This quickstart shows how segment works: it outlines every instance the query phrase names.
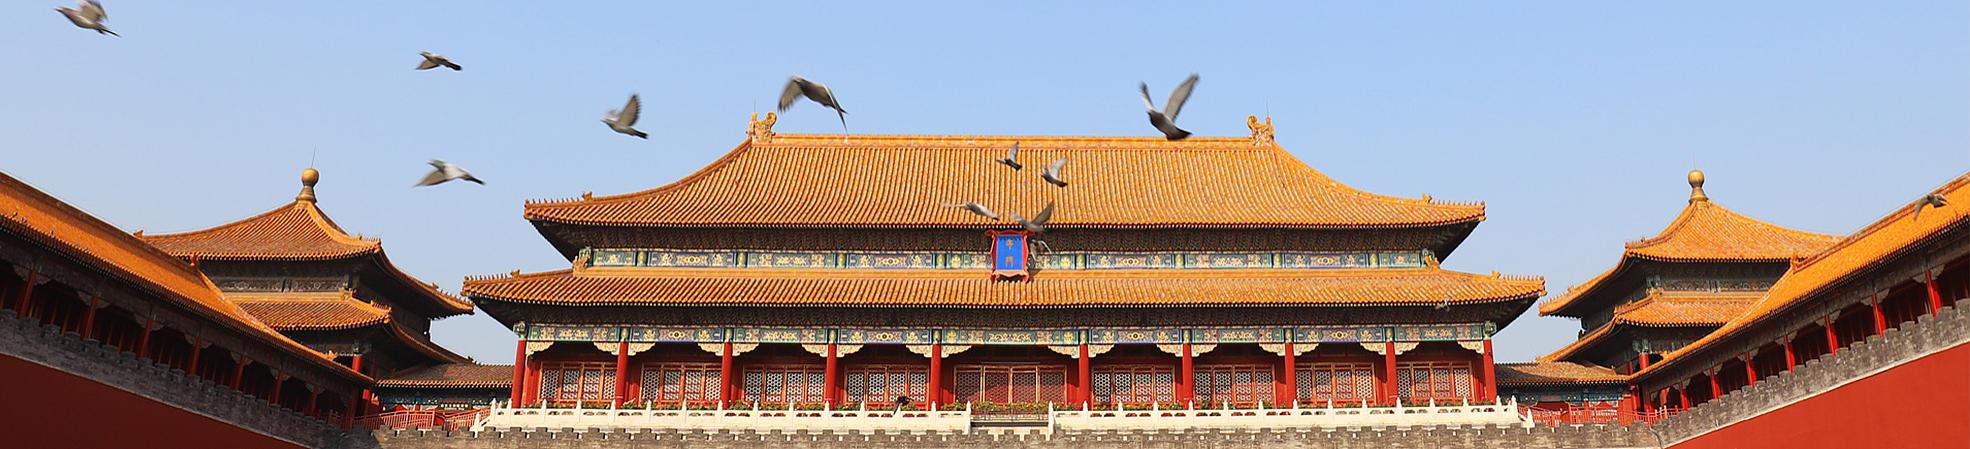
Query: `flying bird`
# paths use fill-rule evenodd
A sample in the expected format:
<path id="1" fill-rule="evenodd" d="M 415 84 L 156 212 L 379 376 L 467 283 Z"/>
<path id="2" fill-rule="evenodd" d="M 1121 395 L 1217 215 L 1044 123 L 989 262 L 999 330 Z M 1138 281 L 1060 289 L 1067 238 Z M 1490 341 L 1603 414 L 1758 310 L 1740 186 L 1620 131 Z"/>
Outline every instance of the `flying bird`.
<path id="1" fill-rule="evenodd" d="M 1019 143 L 1015 142 L 1009 149 L 1006 157 L 995 160 L 995 162 L 1006 165 L 1017 171 L 1022 170 L 1023 165 L 1016 161 L 1019 149 Z"/>
<path id="2" fill-rule="evenodd" d="M 1941 208 L 1948 205 L 1948 200 L 1946 196 L 1939 194 L 1931 193 L 1917 200 L 1913 218 L 1919 219 L 1920 214 L 1925 207 Z"/>
<path id="3" fill-rule="evenodd" d="M 1010 214 L 1011 220 L 1019 224 L 1026 230 L 1036 233 L 1042 233 L 1054 210 L 1054 204 L 1050 201 L 1047 206 L 1038 214 L 1030 220 L 1023 217 L 1015 212 Z"/>
<path id="4" fill-rule="evenodd" d="M 632 94 L 627 103 L 621 110 L 610 110 L 601 121 L 611 129 L 616 132 L 640 138 L 647 139 L 647 134 L 633 128 L 639 117 L 640 111 L 640 99 L 638 94 Z"/>
<path id="5" fill-rule="evenodd" d="M 116 33 L 111 31 L 101 22 L 107 18 L 106 12 L 102 7 L 100 3 L 94 0 L 83 0 L 78 4 L 79 9 L 74 9 L 63 7 L 55 8 L 72 22 L 77 27 L 96 31 L 100 34 L 106 34 L 121 37 Z"/>
<path id="6" fill-rule="evenodd" d="M 1161 111 L 1157 110 L 1150 97 L 1148 87 L 1146 83 L 1139 84 L 1139 89 L 1149 117 L 1150 123 L 1171 141 L 1180 140 L 1188 137 L 1191 133 L 1176 126 L 1174 122 L 1195 86 L 1199 78 L 1197 74 L 1192 74 L 1174 90 Z"/>
<path id="7" fill-rule="evenodd" d="M 1054 161 L 1044 168 L 1041 177 L 1047 182 L 1064 188 L 1068 183 L 1061 179 L 1060 171 L 1068 161 L 1065 157 Z"/>
<path id="8" fill-rule="evenodd" d="M 818 104 L 836 110 L 846 133 L 845 112 L 830 88 L 820 83 L 810 81 L 798 75 L 793 75 L 788 81 L 778 102 L 778 110 L 782 113 L 786 112 L 799 98 L 804 97 Z"/>
<path id="9" fill-rule="evenodd" d="M 943 205 L 946 207 L 963 208 L 975 214 L 994 220 L 1000 219 L 1000 215 L 981 204 L 974 202 L 960 203 L 947 203 Z"/>
<path id="10" fill-rule="evenodd" d="M 460 180 L 472 182 L 482 185 L 486 184 L 464 169 L 441 160 L 431 160 L 427 162 L 434 167 L 433 171 L 425 176 L 416 186 L 420 187 L 440 184 L 454 180 Z"/>
<path id="11" fill-rule="evenodd" d="M 462 71 L 462 67 L 442 55 L 426 51 L 419 52 L 424 59 L 416 68 L 416 70 L 429 70 L 441 66 L 446 67 L 455 71 Z"/>

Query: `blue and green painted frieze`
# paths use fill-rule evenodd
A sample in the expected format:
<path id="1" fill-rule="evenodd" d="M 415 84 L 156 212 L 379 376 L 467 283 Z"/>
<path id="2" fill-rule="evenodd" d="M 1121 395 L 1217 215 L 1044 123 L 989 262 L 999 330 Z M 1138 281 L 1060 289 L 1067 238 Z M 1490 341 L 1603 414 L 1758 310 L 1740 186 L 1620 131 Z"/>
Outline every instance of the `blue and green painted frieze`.
<path id="1" fill-rule="evenodd" d="M 588 251 L 587 267 L 726 268 L 825 268 L 848 269 L 986 269 L 990 267 L 990 255 L 984 252 L 780 251 L 639 249 L 593 249 Z M 1353 268 L 1413 268 L 1426 266 L 1429 253 L 1424 251 L 1297 252 L 1260 251 L 1248 252 L 1051 252 L 1034 254 L 1033 267 L 1044 270 L 1226 269 L 1330 269 Z"/>
<path id="2" fill-rule="evenodd" d="M 1217 344 L 1306 342 L 1321 343 L 1346 342 L 1369 342 L 1472 341 L 1485 339 L 1497 331 L 1492 323 L 1432 324 L 1391 326 L 1231 327 L 1166 327 L 991 329 L 967 328 L 875 327 L 841 328 L 797 327 L 592 325 L 528 323 L 514 326 L 514 332 L 529 341 L 543 341 L 697 343 L 732 342 L 736 343 L 839 344 L 894 344 L 917 345 L 938 343 L 962 345 L 1174 344 L 1179 343 Z"/>

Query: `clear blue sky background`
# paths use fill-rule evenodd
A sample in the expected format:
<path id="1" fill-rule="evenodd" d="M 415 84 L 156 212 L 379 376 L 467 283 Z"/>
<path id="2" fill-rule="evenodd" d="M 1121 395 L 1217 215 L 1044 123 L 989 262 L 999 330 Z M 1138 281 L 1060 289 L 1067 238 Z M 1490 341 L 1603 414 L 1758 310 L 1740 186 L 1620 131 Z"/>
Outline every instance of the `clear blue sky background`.
<path id="1" fill-rule="evenodd" d="M 567 266 L 520 215 L 523 199 L 630 192 L 669 183 L 726 153 L 741 141 L 749 112 L 768 109 L 789 73 L 830 83 L 842 97 L 855 133 L 1151 135 L 1133 91 L 1138 80 L 1163 93 L 1192 71 L 1204 77 L 1181 122 L 1200 135 L 1243 136 L 1245 116 L 1272 114 L 1282 146 L 1344 184 L 1383 194 L 1488 202 L 1489 218 L 1446 264 L 1456 270 L 1546 275 L 1549 291 L 1560 292 L 1615 264 L 1623 242 L 1658 232 L 1686 203 L 1685 171 L 1704 168 L 1715 201 L 1757 218 L 1816 232 L 1849 233 L 1970 167 L 1970 2 L 1455 2 L 1402 8 L 1375 2 L 1313 3 L 903 2 L 849 5 L 812 2 L 108 2 L 114 39 L 71 27 L 46 1 L 9 1 L 0 7 L 0 168 L 130 231 L 179 232 L 227 222 L 288 202 L 315 148 L 323 207 L 348 230 L 382 238 L 394 261 L 411 273 L 455 291 L 462 276 Z M 439 321 L 435 340 L 488 363 L 510 361 L 512 336 L 482 314 Z M 1576 322 L 1528 315 L 1499 336 L 1502 360 L 1529 360 L 1573 339 Z M 596 120 L 632 91 L 644 94 L 646 142 L 612 133 Z M 432 157 L 458 162 L 491 183 L 411 189 Z M 839 132 L 834 116 L 806 103 L 780 120 L 782 132 Z M 412 72 L 421 49 L 453 56 L 466 71 Z"/>

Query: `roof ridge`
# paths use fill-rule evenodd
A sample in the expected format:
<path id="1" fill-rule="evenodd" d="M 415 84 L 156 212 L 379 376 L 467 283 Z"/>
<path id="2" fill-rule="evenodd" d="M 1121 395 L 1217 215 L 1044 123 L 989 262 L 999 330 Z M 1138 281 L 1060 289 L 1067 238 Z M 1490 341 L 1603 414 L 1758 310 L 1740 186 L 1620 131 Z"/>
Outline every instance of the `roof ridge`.
<path id="1" fill-rule="evenodd" d="M 580 197 L 563 200 L 544 200 L 528 199 L 523 202 L 524 215 L 532 219 L 532 210 L 538 208 L 551 208 L 582 204 L 597 204 L 638 198 L 648 194 L 657 193 L 686 186 L 723 169 L 735 161 L 742 155 L 751 152 L 755 147 L 753 138 L 748 138 L 724 155 L 702 168 L 673 182 L 644 190 L 611 195 L 595 196 L 586 193 Z"/>

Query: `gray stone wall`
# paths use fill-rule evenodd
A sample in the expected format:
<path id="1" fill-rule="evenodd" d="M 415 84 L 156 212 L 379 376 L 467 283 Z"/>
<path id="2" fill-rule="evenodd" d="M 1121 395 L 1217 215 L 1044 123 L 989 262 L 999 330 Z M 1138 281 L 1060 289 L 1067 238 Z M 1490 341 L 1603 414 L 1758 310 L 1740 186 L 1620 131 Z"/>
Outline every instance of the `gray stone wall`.
<path id="1" fill-rule="evenodd" d="M 47 366 L 256 432 L 309 447 L 328 447 L 345 433 L 338 428 L 256 398 L 121 351 L 114 347 L 102 345 L 33 321 L 19 319 L 9 312 L 0 314 L 0 353 Z M 100 404 L 77 404 L 84 407 Z M 114 431 L 113 427 L 98 430 Z"/>
<path id="2" fill-rule="evenodd" d="M 1656 448 L 1656 438 L 1645 427 L 1581 426 L 1556 428 L 1452 427 L 1375 430 L 1331 430 L 1289 429 L 1234 432 L 1192 432 L 1070 433 L 950 434 L 794 432 L 664 432 L 646 433 L 532 429 L 493 430 L 479 433 L 409 430 L 380 430 L 363 438 L 353 438 L 344 446 L 353 449 L 408 449 L 593 448 L 597 449 L 634 448 L 893 448 L 897 449 L 982 447 L 1046 449 L 1272 448 L 1333 449 L 1376 448 L 1513 449 L 1524 448 Z"/>
<path id="3" fill-rule="evenodd" d="M 1833 389 L 1848 382 L 1871 375 L 1937 352 L 1970 342 L 1970 312 L 1965 312 L 1965 306 L 1970 306 L 1970 299 L 1964 299 L 1934 315 L 1923 315 L 1917 320 L 1842 349 L 1832 356 L 1814 359 L 1788 373 L 1783 373 L 1759 380 L 1756 385 L 1731 392 L 1716 400 L 1707 402 L 1659 423 L 1664 441 L 1670 445 L 1737 423 Z"/>

